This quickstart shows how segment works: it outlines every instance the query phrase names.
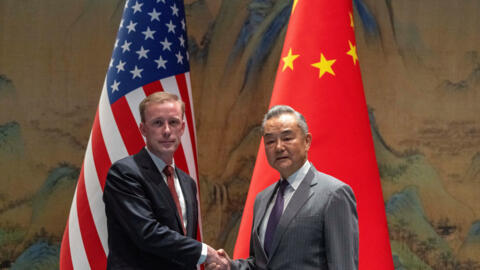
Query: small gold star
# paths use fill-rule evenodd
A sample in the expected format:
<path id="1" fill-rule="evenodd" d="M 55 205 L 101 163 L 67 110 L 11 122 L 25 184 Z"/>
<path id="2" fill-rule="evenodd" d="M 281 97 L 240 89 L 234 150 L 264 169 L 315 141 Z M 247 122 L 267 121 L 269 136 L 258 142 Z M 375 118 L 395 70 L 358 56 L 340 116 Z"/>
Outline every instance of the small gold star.
<path id="1" fill-rule="evenodd" d="M 287 56 L 286 56 L 281 59 L 285 62 L 284 63 L 282 70 L 282 73 L 287 67 L 290 68 L 292 71 L 293 69 L 293 62 L 297 57 L 298 59 L 299 55 L 293 55 L 292 53 L 292 49 L 290 48 Z"/>
<path id="2" fill-rule="evenodd" d="M 350 25 L 353 29 L 354 27 L 354 23 L 353 16 L 351 12 L 349 12 L 350 21 Z"/>
<path id="3" fill-rule="evenodd" d="M 356 46 L 352 45 L 353 44 L 349 41 L 348 41 L 350 49 L 346 54 L 350 55 L 353 59 L 354 66 L 355 64 L 356 66 L 356 61 L 358 61 L 358 58 L 356 50 Z"/>

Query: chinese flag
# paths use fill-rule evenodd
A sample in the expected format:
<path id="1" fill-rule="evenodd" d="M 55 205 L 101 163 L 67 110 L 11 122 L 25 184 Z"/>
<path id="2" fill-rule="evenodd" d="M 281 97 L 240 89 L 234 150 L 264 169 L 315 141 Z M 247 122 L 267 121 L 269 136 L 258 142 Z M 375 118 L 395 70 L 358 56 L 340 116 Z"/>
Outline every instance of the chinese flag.
<path id="1" fill-rule="evenodd" d="M 393 264 L 379 174 L 376 162 L 367 109 L 363 89 L 354 33 L 352 0 L 295 0 L 293 6 L 272 95 L 270 107 L 280 104 L 289 105 L 304 115 L 312 135 L 312 143 L 308 158 L 318 170 L 331 175 L 349 184 L 353 189 L 356 197 L 359 222 L 359 269 L 393 269 Z M 266 159 L 262 140 L 258 153 L 256 162 L 234 252 L 234 258 L 244 258 L 249 256 L 249 246 L 253 213 L 253 205 L 256 194 L 279 179 L 279 174 L 270 167 Z"/>

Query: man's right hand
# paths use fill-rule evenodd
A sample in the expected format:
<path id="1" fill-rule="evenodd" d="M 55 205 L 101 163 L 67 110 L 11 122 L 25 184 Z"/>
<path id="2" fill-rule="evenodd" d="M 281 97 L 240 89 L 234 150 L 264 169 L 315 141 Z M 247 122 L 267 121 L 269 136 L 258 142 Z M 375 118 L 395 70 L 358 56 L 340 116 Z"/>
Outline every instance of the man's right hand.
<path id="1" fill-rule="evenodd" d="M 230 270 L 230 266 L 232 262 L 232 261 L 229 256 L 226 252 L 225 250 L 221 249 L 219 250 L 217 250 L 217 254 L 221 257 L 227 261 L 228 265 L 228 270 Z"/>
<path id="2" fill-rule="evenodd" d="M 212 248 L 213 247 L 208 246 L 207 251 L 207 257 L 205 261 L 206 270 L 230 270 L 230 259 L 224 250 L 219 250 L 218 252 Z"/>

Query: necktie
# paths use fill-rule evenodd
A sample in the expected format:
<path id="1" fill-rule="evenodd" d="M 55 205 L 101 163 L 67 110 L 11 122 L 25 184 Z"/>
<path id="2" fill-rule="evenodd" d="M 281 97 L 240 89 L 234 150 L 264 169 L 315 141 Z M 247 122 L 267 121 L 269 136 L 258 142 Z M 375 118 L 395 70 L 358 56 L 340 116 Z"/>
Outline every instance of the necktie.
<path id="1" fill-rule="evenodd" d="M 275 231 L 283 212 L 284 204 L 284 193 L 285 189 L 288 185 L 288 181 L 284 180 L 280 180 L 279 186 L 275 203 L 270 214 L 265 233 L 264 244 L 264 248 L 267 255 L 268 256 L 270 252 L 271 246 L 273 242 L 273 238 Z"/>
<path id="2" fill-rule="evenodd" d="M 184 234 L 186 234 L 184 226 L 182 210 L 180 204 L 177 192 L 176 191 L 174 183 L 173 170 L 174 170 L 172 166 L 169 165 L 165 166 L 165 167 L 163 171 L 166 176 L 167 180 L 167 184 L 171 194 L 174 201 L 180 218 L 181 224 L 182 229 Z"/>

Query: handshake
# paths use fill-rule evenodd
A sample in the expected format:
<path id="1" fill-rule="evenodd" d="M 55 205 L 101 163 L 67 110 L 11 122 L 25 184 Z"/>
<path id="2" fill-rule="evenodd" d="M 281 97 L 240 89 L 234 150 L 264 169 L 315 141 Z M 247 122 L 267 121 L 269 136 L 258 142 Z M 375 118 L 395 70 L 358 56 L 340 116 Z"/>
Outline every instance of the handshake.
<path id="1" fill-rule="evenodd" d="M 205 269 L 208 270 L 230 270 L 231 268 L 231 260 L 226 252 L 222 249 L 216 250 L 209 246 L 208 245 L 207 256 L 205 262 Z"/>

